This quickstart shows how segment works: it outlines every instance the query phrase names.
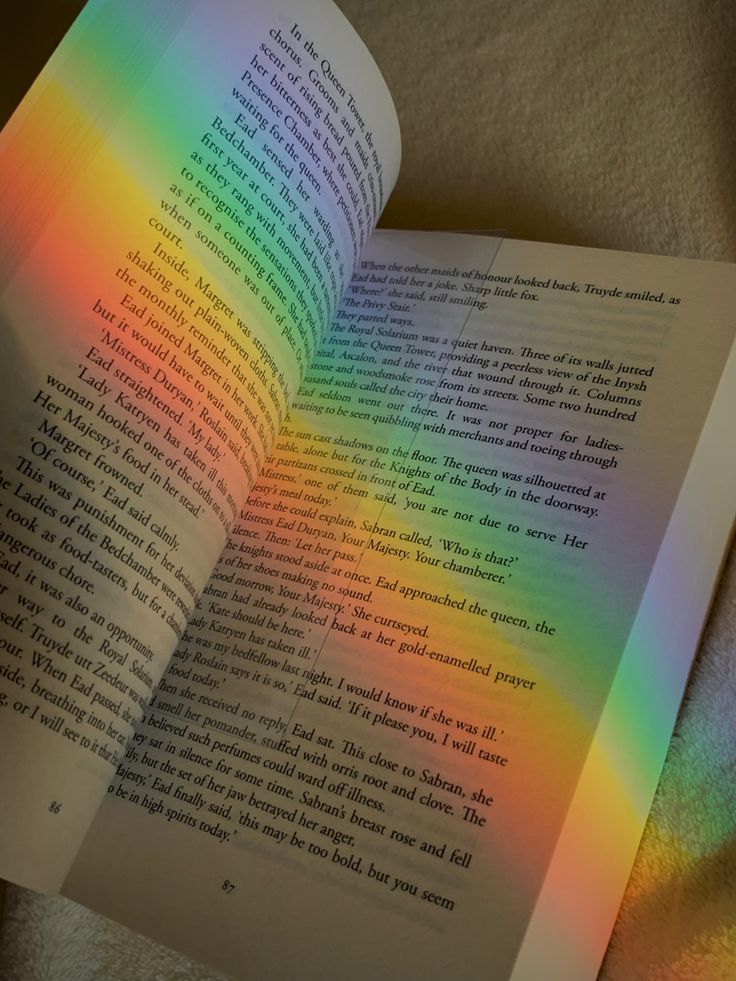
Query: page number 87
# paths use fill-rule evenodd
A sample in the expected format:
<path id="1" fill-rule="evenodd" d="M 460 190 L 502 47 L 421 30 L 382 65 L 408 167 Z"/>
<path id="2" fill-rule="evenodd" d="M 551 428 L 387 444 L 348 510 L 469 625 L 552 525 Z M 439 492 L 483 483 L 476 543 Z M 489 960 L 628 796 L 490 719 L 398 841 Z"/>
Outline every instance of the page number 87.
<path id="1" fill-rule="evenodd" d="M 222 884 L 221 888 L 224 893 L 229 894 L 233 892 L 236 888 L 235 884 L 230 881 L 226 879 Z"/>

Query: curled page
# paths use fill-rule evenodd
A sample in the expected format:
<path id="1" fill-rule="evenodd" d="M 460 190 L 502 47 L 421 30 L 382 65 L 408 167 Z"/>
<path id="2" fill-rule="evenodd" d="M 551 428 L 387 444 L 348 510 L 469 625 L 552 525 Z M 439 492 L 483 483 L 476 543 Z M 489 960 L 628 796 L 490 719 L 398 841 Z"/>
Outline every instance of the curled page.
<path id="1" fill-rule="evenodd" d="M 38 887 L 58 884 L 151 690 L 155 686 L 269 449 L 395 180 L 399 156 L 396 116 L 381 76 L 351 27 L 331 5 L 284 2 L 100 2 L 91 2 L 8 126 L 0 148 L 4 195 L 0 276 L 5 436 L 0 462 L 2 505 L 4 659 L 1 693 L 4 875 Z M 27 871 L 20 838 L 30 842 L 34 871 Z"/>

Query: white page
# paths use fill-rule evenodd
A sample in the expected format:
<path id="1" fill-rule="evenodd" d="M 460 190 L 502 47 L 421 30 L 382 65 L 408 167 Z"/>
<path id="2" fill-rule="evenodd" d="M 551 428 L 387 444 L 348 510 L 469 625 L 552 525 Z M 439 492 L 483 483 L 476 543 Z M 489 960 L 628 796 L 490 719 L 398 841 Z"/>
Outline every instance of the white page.
<path id="1" fill-rule="evenodd" d="M 169 656 L 285 415 L 303 372 L 395 180 L 399 155 L 396 116 L 379 72 L 347 22 L 331 5 L 282 2 L 102 3 L 90 4 L 3 134 L 3 252 L 0 274 L 3 326 L 3 413 L 6 437 L 0 461 L 3 502 L 3 608 L 7 630 L 2 690 L 3 875 L 39 889 L 58 886 L 145 703 Z"/>
<path id="2" fill-rule="evenodd" d="M 129 766 L 145 783 L 119 779 L 91 832 L 64 891 L 103 912 L 234 973 L 290 977 L 405 975 L 509 978 L 580 777 L 733 338 L 727 312 L 734 301 L 733 269 L 720 265 L 435 234 L 379 234 L 305 383 L 289 420 L 148 716 Z M 711 535 L 699 555 L 706 582 L 714 579 L 723 542 Z M 657 736 L 663 741 L 684 681 L 679 666 L 663 698 L 671 708 Z M 689 613 L 691 635 L 702 619 L 707 591 Z M 617 897 L 606 887 L 605 912 L 615 916 Z M 598 836 L 607 816 L 593 813 L 591 832 Z M 716 503 L 724 525 L 733 496 Z M 597 970 L 589 951 L 580 978 Z"/>

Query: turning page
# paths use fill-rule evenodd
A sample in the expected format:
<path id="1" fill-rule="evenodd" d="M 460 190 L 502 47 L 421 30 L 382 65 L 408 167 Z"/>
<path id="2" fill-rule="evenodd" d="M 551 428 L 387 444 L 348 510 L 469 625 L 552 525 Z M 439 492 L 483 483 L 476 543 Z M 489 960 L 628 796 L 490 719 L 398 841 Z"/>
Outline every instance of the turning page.
<path id="1" fill-rule="evenodd" d="M 115 767 L 235 521 L 394 182 L 399 156 L 396 116 L 378 69 L 342 15 L 329 3 L 264 2 L 99 2 L 90 3 L 2 135 L 0 162 L 3 186 L 1 275 L 4 444 L 0 461 L 3 641 L 0 699 L 2 809 L 0 871 L 8 878 L 36 888 L 57 888 Z"/>

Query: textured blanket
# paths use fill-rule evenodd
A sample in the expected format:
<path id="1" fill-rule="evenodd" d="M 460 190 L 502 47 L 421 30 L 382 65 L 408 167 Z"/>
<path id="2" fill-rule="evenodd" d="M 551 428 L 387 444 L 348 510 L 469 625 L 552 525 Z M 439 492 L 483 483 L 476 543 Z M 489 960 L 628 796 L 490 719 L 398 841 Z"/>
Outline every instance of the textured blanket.
<path id="1" fill-rule="evenodd" d="M 399 185 L 381 223 L 389 227 L 503 229 L 510 237 L 736 261 L 736 140 L 733 117 L 736 88 L 736 6 L 729 0 L 343 0 L 340 5 L 375 55 L 394 95 L 402 125 L 404 156 Z M 654 805 L 600 978 L 611 981 L 731 981 L 736 975 L 736 561 L 731 554 L 690 683 Z M 0 977 L 17 981 L 191 981 L 219 976 L 64 900 L 43 898 L 9 886 L 2 929 Z M 20 65 L 6 87 L 9 100 L 19 97 L 78 3 L 30 4 L 18 29 Z"/>

